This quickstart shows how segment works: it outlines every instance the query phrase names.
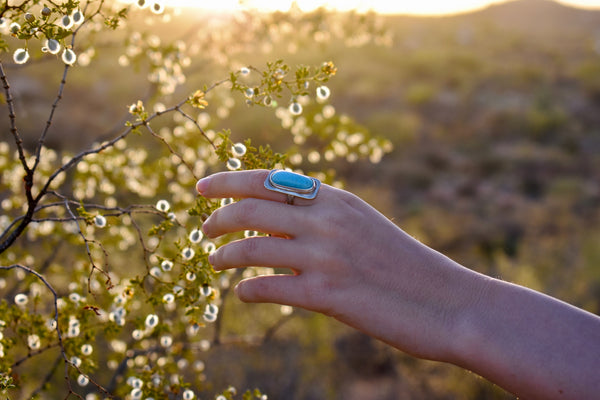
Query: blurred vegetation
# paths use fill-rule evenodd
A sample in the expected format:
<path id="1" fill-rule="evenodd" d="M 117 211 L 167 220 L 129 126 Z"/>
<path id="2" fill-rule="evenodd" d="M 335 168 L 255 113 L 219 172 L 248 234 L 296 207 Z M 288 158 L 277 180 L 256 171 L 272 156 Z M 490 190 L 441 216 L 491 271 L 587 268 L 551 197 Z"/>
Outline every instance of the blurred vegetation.
<path id="1" fill-rule="evenodd" d="M 314 64 L 330 58 L 338 68 L 338 75 L 328 84 L 337 115 L 349 114 L 374 135 L 390 139 L 395 149 L 376 164 L 353 159 L 333 161 L 303 159 L 300 166 L 308 170 L 333 168 L 349 189 L 360 195 L 421 241 L 475 270 L 536 289 L 600 314 L 600 34 L 600 12 L 571 9 L 550 1 L 524 0 L 504 4 L 471 14 L 431 18 L 389 16 L 380 18 L 393 39 L 387 46 L 375 43 L 352 47 L 361 37 L 319 42 L 319 36 L 328 33 L 327 25 L 314 32 L 296 32 L 306 43 L 292 46 L 275 39 L 270 50 L 290 64 Z M 412 359 L 324 317 L 296 310 L 270 335 L 265 335 L 282 314 L 276 306 L 245 305 L 229 296 L 220 326 L 225 339 L 206 352 L 207 378 L 218 390 L 229 384 L 242 388 L 258 386 L 273 399 L 507 399 L 513 397 L 476 376 L 453 366 Z M 114 68 L 114 61 L 99 64 L 94 73 L 103 77 L 103 84 L 88 88 L 85 68 L 75 69 L 71 78 L 76 84 L 63 96 L 67 105 L 85 101 L 97 109 L 93 115 L 76 113 L 77 107 L 65 106 L 57 123 L 62 134 L 48 145 L 65 149 L 99 140 L 85 134 L 89 131 L 106 131 L 123 112 L 122 106 L 140 97 L 130 89 L 144 81 L 146 71 Z M 291 139 L 270 111 L 259 109 L 244 113 L 245 103 L 233 104 L 228 117 L 217 123 L 231 129 L 234 141 L 251 137 L 254 144 L 271 144 L 275 150 L 286 149 Z M 41 62 L 27 67 L 27 77 L 13 78 L 13 86 L 35 122 L 47 109 L 35 109 L 43 98 L 52 98 L 54 88 L 44 84 L 58 73 L 54 67 Z M 201 15 L 187 14 L 160 28 L 166 36 L 192 35 L 198 25 L 212 22 Z M 188 75 L 189 85 L 223 77 L 217 65 L 192 65 Z M 242 47 L 239 58 L 250 64 L 263 65 L 267 57 L 259 51 L 245 53 Z M 287 17 L 280 13 L 273 16 L 274 26 L 283 26 Z M 227 336 L 249 338 L 243 344 L 225 340 Z M 243 46 L 243 32 L 231 38 Z M 110 47 L 97 55 L 109 59 Z"/>

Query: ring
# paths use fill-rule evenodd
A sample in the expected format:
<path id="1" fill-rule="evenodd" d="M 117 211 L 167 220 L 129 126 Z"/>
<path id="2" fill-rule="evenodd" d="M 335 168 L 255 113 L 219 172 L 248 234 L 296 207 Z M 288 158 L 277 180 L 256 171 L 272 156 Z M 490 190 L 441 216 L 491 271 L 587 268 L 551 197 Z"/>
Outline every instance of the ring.
<path id="1" fill-rule="evenodd" d="M 277 192 L 282 193 L 287 195 L 286 204 L 293 204 L 295 197 L 298 197 L 311 200 L 317 196 L 321 183 L 318 179 L 288 171 L 275 169 L 271 171 L 265 180 L 264 185 L 266 189 Z"/>

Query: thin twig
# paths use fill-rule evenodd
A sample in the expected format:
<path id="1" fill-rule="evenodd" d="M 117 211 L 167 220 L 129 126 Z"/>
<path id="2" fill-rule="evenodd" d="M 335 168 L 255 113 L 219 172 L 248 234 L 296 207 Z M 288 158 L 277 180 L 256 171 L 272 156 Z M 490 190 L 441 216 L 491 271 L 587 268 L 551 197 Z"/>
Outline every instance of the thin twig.
<path id="1" fill-rule="evenodd" d="M 55 113 L 59 103 L 62 99 L 68 71 L 71 65 L 65 64 L 62 77 L 59 88 L 57 96 L 52 104 L 50 114 L 48 118 L 44 129 L 37 143 L 35 154 L 35 161 L 32 170 L 36 171 L 35 170 L 39 164 L 41 155 L 41 151 L 43 147 Z"/>
<path id="2" fill-rule="evenodd" d="M 0 62 L 0 79 L 3 85 L 4 91 L 5 91 L 6 101 L 9 113 L 10 125 L 10 131 L 14 138 L 17 149 L 21 163 L 26 174 L 30 174 L 30 169 L 27 163 L 25 154 L 25 150 L 23 146 L 23 141 L 18 131 L 16 121 L 16 117 L 14 105 L 14 101 L 6 75 L 3 66 L 2 62 Z"/>
<path id="3" fill-rule="evenodd" d="M 166 145 L 170 153 L 172 154 L 180 160 L 182 164 L 184 164 L 193 176 L 195 180 L 200 179 L 195 175 L 193 167 L 184 159 L 182 155 L 175 151 L 171 145 L 169 144 L 167 140 L 155 132 L 152 128 L 149 123 L 145 125 L 146 129 L 156 138 L 161 141 Z"/>
<path id="4" fill-rule="evenodd" d="M 111 278 L 108 272 L 103 269 L 98 267 L 95 262 L 91 252 L 90 243 L 98 245 L 103 252 L 106 260 L 108 258 L 108 254 L 104 248 L 101 243 L 97 242 L 98 241 L 88 239 L 82 231 L 77 218 L 71 209 L 68 200 L 65 199 L 64 206 L 65 204 L 65 208 L 75 223 L 79 234 L 83 240 L 86 250 L 87 255 L 92 267 L 90 274 L 88 278 L 88 292 L 94 295 L 93 291 L 91 289 L 91 278 L 94 272 L 94 271 L 98 271 L 107 278 L 106 283 L 108 289 L 113 287 Z"/>

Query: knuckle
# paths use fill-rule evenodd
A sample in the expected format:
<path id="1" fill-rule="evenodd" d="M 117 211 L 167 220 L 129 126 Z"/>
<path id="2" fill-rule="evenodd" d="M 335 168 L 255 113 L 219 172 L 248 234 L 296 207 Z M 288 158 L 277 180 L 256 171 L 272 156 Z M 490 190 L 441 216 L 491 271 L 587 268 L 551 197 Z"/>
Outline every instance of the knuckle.
<path id="1" fill-rule="evenodd" d="M 238 241 L 238 250 L 240 259 L 247 262 L 254 259 L 258 251 L 258 241 L 250 238 Z"/>
<path id="2" fill-rule="evenodd" d="M 246 226 L 257 217 L 258 212 L 258 205 L 254 199 L 244 199 L 236 203 L 232 208 L 233 215 L 232 216 L 234 223 L 239 226 Z"/>

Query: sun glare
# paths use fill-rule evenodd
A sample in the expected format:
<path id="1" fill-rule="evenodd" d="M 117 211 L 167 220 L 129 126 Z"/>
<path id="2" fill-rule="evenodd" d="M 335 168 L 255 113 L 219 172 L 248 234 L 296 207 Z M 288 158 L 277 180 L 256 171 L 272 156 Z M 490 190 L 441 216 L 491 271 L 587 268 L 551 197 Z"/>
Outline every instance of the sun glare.
<path id="1" fill-rule="evenodd" d="M 380 0 L 296 0 L 297 5 L 304 11 L 309 11 L 321 7 L 344 11 L 350 10 L 367 11 L 372 10 L 380 13 L 393 14 L 434 15 L 450 14 L 475 10 L 497 3 L 501 3 L 509 0 L 421 0 L 417 2 Z M 271 0 L 221 0 L 217 2 L 212 2 L 201 0 L 164 0 L 166 4 L 174 6 L 189 7 L 223 11 L 230 11 L 240 7 L 240 2 L 251 8 L 263 11 L 289 10 L 294 0 L 280 0 L 275 2 Z M 600 8 L 600 0 L 559 0 L 558 2 L 568 5 L 589 8 Z"/>

